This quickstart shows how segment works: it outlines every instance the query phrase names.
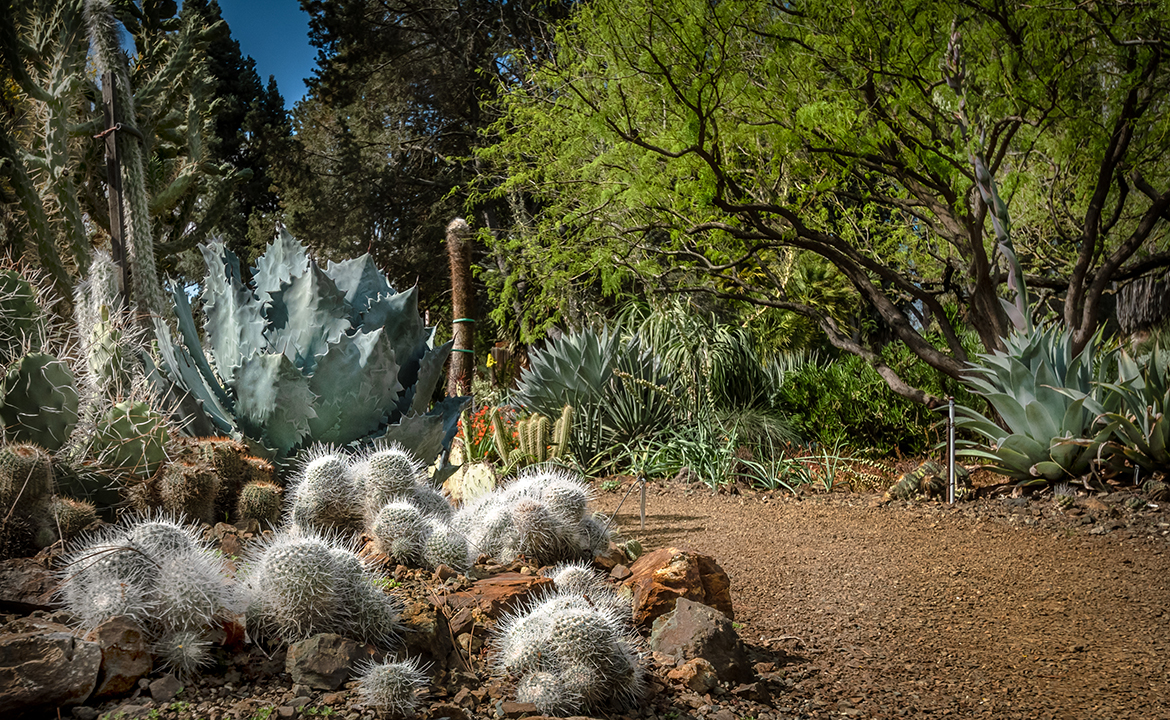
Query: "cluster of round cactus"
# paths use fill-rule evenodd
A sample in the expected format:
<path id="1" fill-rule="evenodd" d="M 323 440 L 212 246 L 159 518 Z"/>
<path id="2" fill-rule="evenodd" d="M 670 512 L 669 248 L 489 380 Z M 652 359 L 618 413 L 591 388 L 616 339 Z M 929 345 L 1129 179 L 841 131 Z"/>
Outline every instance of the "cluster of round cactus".
<path id="1" fill-rule="evenodd" d="M 460 571 L 470 566 L 472 559 L 465 536 L 450 526 L 453 508 L 444 495 L 426 483 L 422 464 L 398 444 L 375 446 L 361 455 L 349 458 L 327 446 L 314 447 L 305 457 L 293 484 L 289 514 L 293 528 L 301 532 L 324 532 L 357 533 L 365 530 L 373 539 L 374 549 L 405 565 L 436 567 L 443 564 Z"/>
<path id="2" fill-rule="evenodd" d="M 52 462 L 49 453 L 39 446 L 23 443 L 13 443 L 0 447 L 0 557 L 15 557 L 29 555 L 61 539 L 70 539 L 98 519 L 93 504 L 54 495 L 55 486 Z"/>
<path id="3" fill-rule="evenodd" d="M 498 562 L 507 564 L 522 556 L 545 565 L 580 559 L 590 559 L 607 548 L 611 536 L 604 523 L 587 511 L 591 494 L 588 486 L 569 472 L 559 468 L 529 468 L 509 485 L 482 496 L 459 511 L 452 524 L 468 538 L 469 544 L 478 551 L 493 556 Z"/>
<path id="4" fill-rule="evenodd" d="M 551 573 L 558 591 L 521 612 L 501 619 L 492 641 L 492 666 L 496 673 L 516 678 L 516 701 L 535 704 L 540 712 L 550 715 L 576 714 L 586 709 L 596 709 L 606 706 L 631 706 L 639 700 L 644 690 L 644 661 L 638 637 L 630 625 L 628 605 L 617 596 L 599 574 L 583 565 L 573 565 L 553 569 Z"/>
<path id="5" fill-rule="evenodd" d="M 197 529 L 162 515 L 125 521 L 72 543 L 59 577 L 59 594 L 64 605 L 74 616 L 83 633 L 116 616 L 131 616 L 154 642 L 154 651 L 161 663 L 185 678 L 211 660 L 205 635 L 218 619 L 238 611 L 234 591 L 226 572 L 225 560 L 200 538 Z"/>
<path id="6" fill-rule="evenodd" d="M 401 630 L 399 601 L 383 591 L 384 577 L 366 566 L 352 548 L 329 535 L 286 531 L 274 535 L 263 543 L 252 548 L 244 566 L 239 587 L 249 626 L 266 636 L 292 643 L 322 633 L 334 633 L 382 646 L 391 645 Z"/>
<path id="7" fill-rule="evenodd" d="M 388 661 L 380 663 L 368 663 L 357 671 L 357 691 L 364 705 L 393 717 L 408 717 L 413 715 L 417 709 L 420 694 L 427 684 L 427 676 L 420 668 L 416 659 L 411 659 L 399 662 Z"/>

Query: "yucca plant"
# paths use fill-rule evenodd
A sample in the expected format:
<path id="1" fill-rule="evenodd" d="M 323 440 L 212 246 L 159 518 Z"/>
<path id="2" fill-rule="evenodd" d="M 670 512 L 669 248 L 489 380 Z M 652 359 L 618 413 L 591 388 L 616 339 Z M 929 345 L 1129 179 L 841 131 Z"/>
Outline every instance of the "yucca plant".
<path id="1" fill-rule="evenodd" d="M 1073 355 L 1071 333 L 1057 324 L 1044 327 L 1018 329 L 1005 339 L 1005 350 L 979 355 L 979 361 L 965 381 L 972 391 L 986 398 L 1002 420 L 1003 426 L 967 406 L 957 407 L 957 425 L 984 437 L 992 445 L 989 450 L 967 447 L 959 453 L 991 462 L 988 468 L 1017 480 L 1024 486 L 1086 476 L 1101 446 L 1111 434 L 1111 429 L 1096 426 L 1097 417 L 1111 410 L 1102 388 L 1104 379 L 1112 376 L 1117 364 L 1117 348 L 1102 348 L 1100 333 L 1093 337 L 1080 354 Z"/>
<path id="2" fill-rule="evenodd" d="M 451 398 L 431 403 L 452 343 L 433 347 L 433 328 L 426 328 L 417 308 L 417 288 L 396 293 L 368 255 L 320 267 L 308 257 L 305 248 L 282 227 L 254 269 L 252 283 L 244 284 L 238 259 L 218 241 L 200 246 L 209 270 L 202 291 L 208 354 L 204 353 L 185 289 L 173 282 L 170 287 L 182 341 L 173 342 L 166 324 L 156 323 L 163 366 L 170 379 L 201 402 L 201 409 L 221 432 L 245 437 L 279 460 L 312 443 L 363 444 L 379 439 L 398 442 L 429 465 L 451 443 L 460 413 L 470 398 Z"/>

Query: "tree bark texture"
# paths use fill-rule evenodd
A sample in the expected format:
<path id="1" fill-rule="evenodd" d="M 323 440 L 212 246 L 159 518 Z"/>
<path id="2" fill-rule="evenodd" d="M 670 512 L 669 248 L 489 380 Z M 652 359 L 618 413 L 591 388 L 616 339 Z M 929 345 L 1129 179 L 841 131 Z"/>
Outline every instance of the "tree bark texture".
<path id="1" fill-rule="evenodd" d="M 451 279 L 453 322 L 452 332 L 454 344 L 448 368 L 447 395 L 451 397 L 470 394 L 475 368 L 475 358 L 473 352 L 474 340 L 475 302 L 471 270 L 471 232 L 468 223 L 463 218 L 456 218 L 447 226 L 446 235 Z"/>

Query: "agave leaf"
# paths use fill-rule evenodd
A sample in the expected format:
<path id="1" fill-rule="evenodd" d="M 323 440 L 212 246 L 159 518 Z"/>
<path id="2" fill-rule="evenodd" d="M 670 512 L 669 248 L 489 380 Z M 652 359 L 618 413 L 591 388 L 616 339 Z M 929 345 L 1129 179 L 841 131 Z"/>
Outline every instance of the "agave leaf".
<path id="1" fill-rule="evenodd" d="M 310 431 L 315 441 L 344 444 L 359 440 L 376 431 L 383 422 L 402 388 L 398 381 L 398 366 L 394 361 L 393 350 L 380 327 L 372 333 L 360 333 L 353 337 L 343 336 L 318 360 L 315 372 L 310 380 L 310 388 L 318 398 L 316 417 L 310 420 Z"/>
<path id="2" fill-rule="evenodd" d="M 197 368 L 186 346 L 174 342 L 166 323 L 159 318 L 155 318 L 154 323 L 158 349 L 167 373 L 171 379 L 178 379 L 179 391 L 186 391 L 197 401 L 201 410 L 208 419 L 225 434 L 234 435 L 238 432 L 232 413 L 221 402 L 217 393 L 209 388 L 204 377 Z M 216 383 L 215 387 L 227 398 L 226 391 Z"/>
<path id="3" fill-rule="evenodd" d="M 995 393 L 987 395 L 988 399 L 1003 419 L 1010 431 L 1014 434 L 1022 435 L 1028 433 L 1030 426 L 1026 411 L 1022 405 L 1011 395 L 1004 393 Z"/>
<path id="4" fill-rule="evenodd" d="M 203 292 L 206 336 L 219 373 L 225 382 L 230 383 L 241 358 L 268 349 L 264 334 L 266 322 L 261 312 L 261 306 L 243 284 L 238 259 L 218 241 L 200 245 L 208 270 Z"/>
<path id="5" fill-rule="evenodd" d="M 270 333 L 271 346 L 285 354 L 298 367 L 309 373 L 313 371 L 317 357 L 324 354 L 350 327 L 350 312 L 338 287 L 313 263 L 306 272 L 272 295 L 272 307 L 284 307 L 287 317 L 284 327 L 273 327 Z"/>
<path id="6" fill-rule="evenodd" d="M 380 437 L 383 441 L 400 443 L 404 448 L 420 458 L 431 458 L 437 456 L 443 447 L 444 427 L 444 418 L 438 415 L 411 415 L 402 417 L 398 423 L 390 425 Z"/>
<path id="7" fill-rule="evenodd" d="M 203 379 L 199 384 L 205 385 L 220 401 L 224 407 L 231 407 L 231 401 L 209 364 L 201 346 L 190 305 L 185 291 L 175 283 L 169 281 L 169 286 L 174 299 L 176 320 L 192 365 L 198 370 Z M 156 321 L 156 329 L 160 324 Z"/>
<path id="8" fill-rule="evenodd" d="M 1030 474 L 1035 477 L 1041 477 L 1050 482 L 1056 481 L 1066 475 L 1065 469 L 1056 462 L 1048 461 L 1042 461 L 1033 465 L 1030 469 Z"/>
<path id="9" fill-rule="evenodd" d="M 1170 457 L 1167 453 L 1167 435 L 1170 435 L 1170 423 L 1167 422 L 1167 416 L 1164 414 L 1152 424 L 1149 436 L 1149 443 L 1150 455 L 1154 462 L 1162 466 L 1163 468 L 1170 464 Z"/>
<path id="10" fill-rule="evenodd" d="M 1037 401 L 1026 406 L 1025 412 L 1028 423 L 1028 434 L 1037 439 L 1049 439 L 1063 436 L 1057 420 L 1041 402 Z M 1063 407 L 1052 408 L 1058 411 L 1062 411 Z"/>
<path id="11" fill-rule="evenodd" d="M 287 357 L 280 353 L 257 353 L 243 362 L 236 375 L 237 415 L 260 431 L 249 433 L 261 437 L 266 444 L 286 456 L 309 431 L 309 421 L 316 416 L 313 406 L 316 397 L 309 387 L 309 379 L 299 371 Z"/>
<path id="12" fill-rule="evenodd" d="M 350 321 L 355 328 L 363 324 L 363 316 L 372 301 L 381 295 L 392 296 L 395 292 L 370 255 L 366 253 L 359 257 L 339 262 L 329 262 L 325 271 L 343 294 L 346 302 L 352 309 Z"/>
<path id="13" fill-rule="evenodd" d="M 380 327 L 384 329 L 400 365 L 406 366 L 408 360 L 426 339 L 425 326 L 418 312 L 417 285 L 405 291 L 392 295 L 381 295 L 371 301 L 363 317 L 363 327 L 368 330 Z M 408 386 L 413 383 L 404 381 L 403 384 Z"/>
<path id="14" fill-rule="evenodd" d="M 254 278 L 256 293 L 260 302 L 265 304 L 269 302 L 272 296 L 308 270 L 309 260 L 305 247 L 290 234 L 284 226 L 280 225 L 275 239 L 270 243 L 265 252 L 258 260 Z"/>
<path id="15" fill-rule="evenodd" d="M 417 381 L 411 388 L 409 393 L 403 399 L 409 402 L 410 414 L 424 414 L 429 409 L 432 395 L 442 375 L 444 366 L 452 350 L 454 341 L 452 340 L 426 353 L 421 362 Z"/>

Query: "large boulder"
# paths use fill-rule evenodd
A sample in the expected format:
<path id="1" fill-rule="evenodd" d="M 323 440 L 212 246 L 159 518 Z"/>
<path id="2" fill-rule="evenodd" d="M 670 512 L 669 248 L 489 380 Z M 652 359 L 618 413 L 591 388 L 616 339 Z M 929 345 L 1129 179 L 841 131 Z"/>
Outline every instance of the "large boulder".
<path id="1" fill-rule="evenodd" d="M 290 645 L 286 657 L 286 669 L 294 683 L 322 690 L 336 690 L 348 679 L 352 664 L 359 658 L 361 653 L 358 644 L 352 640 L 333 634 L 318 634 L 307 639 Z"/>
<path id="2" fill-rule="evenodd" d="M 148 639 L 138 624 L 131 617 L 117 616 L 102 623 L 85 638 L 97 643 L 101 649 L 102 659 L 98 682 L 92 698 L 97 700 L 110 698 L 129 693 L 135 689 L 139 679 L 150 673 L 153 665 Z"/>
<path id="3" fill-rule="evenodd" d="M 735 630 L 732 621 L 711 607 L 679 597 L 673 611 L 661 617 L 654 622 L 649 644 L 652 651 L 690 660 L 700 657 L 711 664 L 720 680 L 741 683 L 751 682 L 754 678 L 754 671 L 744 645 Z"/>
<path id="4" fill-rule="evenodd" d="M 630 568 L 631 575 L 622 584 L 631 590 L 633 605 L 633 620 L 638 625 L 649 630 L 655 620 L 674 609 L 676 599 L 683 598 L 715 608 L 729 619 L 734 620 L 729 577 L 713 558 L 696 552 L 669 547 L 643 555 Z"/>
<path id="5" fill-rule="evenodd" d="M 30 558 L 15 558 L 0 561 L 0 611 L 26 614 L 38 610 L 50 610 L 55 587 L 53 573 L 42 563 Z"/>
<path id="6" fill-rule="evenodd" d="M 95 688 L 101 663 L 101 649 L 97 643 L 87 641 L 65 632 L 33 632 L 0 635 L 0 708 L 13 715 L 38 710 L 72 706 L 82 704 Z"/>

